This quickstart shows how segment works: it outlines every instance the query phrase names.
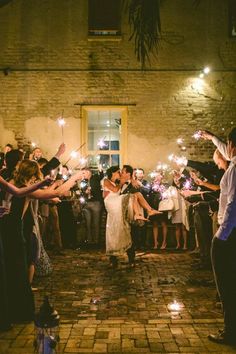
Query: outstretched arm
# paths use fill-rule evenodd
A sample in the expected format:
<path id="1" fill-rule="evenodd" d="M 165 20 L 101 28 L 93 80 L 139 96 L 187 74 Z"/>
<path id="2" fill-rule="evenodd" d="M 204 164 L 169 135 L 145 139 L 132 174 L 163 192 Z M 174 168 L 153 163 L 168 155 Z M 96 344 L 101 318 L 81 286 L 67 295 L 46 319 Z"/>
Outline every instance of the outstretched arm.
<path id="1" fill-rule="evenodd" d="M 9 183 L 6 181 L 0 176 L 0 187 L 5 190 L 9 193 L 11 194 L 19 197 L 23 197 L 43 187 L 48 184 L 48 179 L 44 180 L 34 184 L 27 187 L 19 188 L 10 183 Z"/>
<path id="2" fill-rule="evenodd" d="M 42 190 L 38 190 L 30 194 L 31 199 L 32 198 L 39 199 L 51 199 L 56 197 L 60 197 L 62 196 L 72 188 L 77 180 L 79 180 L 83 178 L 83 173 L 81 170 L 74 175 L 67 181 L 57 188 L 55 189 L 50 188 Z"/>
<path id="3" fill-rule="evenodd" d="M 225 159 L 229 161 L 230 159 L 230 158 L 227 151 L 227 144 L 220 139 L 212 133 L 208 131 L 201 131 L 201 137 L 206 140 L 211 140 L 216 147 L 217 147 L 220 152 L 225 158 Z"/>

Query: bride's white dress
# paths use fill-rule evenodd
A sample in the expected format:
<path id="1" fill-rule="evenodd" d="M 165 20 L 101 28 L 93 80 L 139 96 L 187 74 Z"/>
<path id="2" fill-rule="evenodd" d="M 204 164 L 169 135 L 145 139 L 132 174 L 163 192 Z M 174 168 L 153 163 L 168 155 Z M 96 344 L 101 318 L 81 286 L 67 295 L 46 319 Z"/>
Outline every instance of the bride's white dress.
<path id="1" fill-rule="evenodd" d="M 132 218 L 132 206 L 131 199 L 129 194 L 120 195 L 119 192 L 113 192 L 106 188 L 105 190 L 110 192 L 109 193 L 104 200 L 105 207 L 107 211 L 106 234 L 106 252 L 108 255 L 112 255 L 116 256 L 124 254 L 132 245 L 131 234 L 131 229 L 130 222 Z"/>

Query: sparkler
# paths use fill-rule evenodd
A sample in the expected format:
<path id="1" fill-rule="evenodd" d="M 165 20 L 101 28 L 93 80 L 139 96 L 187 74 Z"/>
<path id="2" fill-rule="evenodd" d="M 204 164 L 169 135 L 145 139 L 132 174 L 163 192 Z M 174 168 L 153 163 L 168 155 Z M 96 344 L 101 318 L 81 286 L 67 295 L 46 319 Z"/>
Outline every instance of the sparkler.
<path id="1" fill-rule="evenodd" d="M 74 169 L 80 168 L 84 167 L 87 163 L 87 161 L 88 155 L 85 157 L 81 157 L 79 160 L 79 164 L 74 167 Z"/>
<path id="2" fill-rule="evenodd" d="M 82 189 L 86 187 L 87 186 L 87 182 L 83 181 L 81 181 L 80 184 L 80 188 L 82 188 Z"/>
<path id="3" fill-rule="evenodd" d="M 63 143 L 64 141 L 64 131 L 65 119 L 63 117 L 63 112 L 64 112 L 63 110 L 62 115 L 59 119 L 58 117 L 58 124 L 60 128 L 61 126 L 62 141 Z"/>
<path id="4" fill-rule="evenodd" d="M 97 144 L 97 146 L 101 149 L 105 148 L 107 145 L 105 142 L 105 139 L 106 137 L 102 138 L 100 138 Z"/>
<path id="5" fill-rule="evenodd" d="M 72 159 L 76 158 L 78 156 L 78 152 L 76 151 L 72 151 L 70 155 Z"/>
<path id="6" fill-rule="evenodd" d="M 154 171 L 149 174 L 151 178 L 154 178 L 159 174 L 155 171 Z"/>
<path id="7" fill-rule="evenodd" d="M 177 144 L 181 145 L 181 143 L 182 145 L 184 141 L 183 138 L 178 138 L 177 140 Z"/>
<path id="8" fill-rule="evenodd" d="M 69 158 L 65 163 L 66 166 L 67 164 L 71 159 L 72 158 L 71 154 L 74 153 L 72 154 L 77 153 L 85 146 L 86 143 L 83 143 L 83 144 L 79 146 L 76 150 L 72 151 Z"/>
<path id="9" fill-rule="evenodd" d="M 184 190 L 188 190 L 192 189 L 192 186 L 191 181 L 192 180 L 188 179 L 183 183 L 183 188 Z"/>
<path id="10" fill-rule="evenodd" d="M 159 171 L 163 170 L 164 171 L 168 169 L 168 165 L 166 164 L 159 163 L 156 168 L 157 171 Z"/>
<path id="11" fill-rule="evenodd" d="M 36 143 L 34 142 L 31 143 L 32 148 L 35 148 L 36 147 Z"/>
<path id="12" fill-rule="evenodd" d="M 193 135 L 192 137 L 197 140 L 199 140 L 201 138 L 202 134 L 200 130 L 198 131 L 196 131 Z"/>
<path id="13" fill-rule="evenodd" d="M 172 154 L 170 155 L 169 155 L 168 159 L 170 160 L 168 161 L 175 162 L 177 165 L 182 166 L 180 165 L 185 166 L 186 166 L 188 161 L 186 157 L 184 156 L 179 156 Z M 182 147 L 184 148 L 180 150 L 184 150 L 185 152 L 186 148 L 187 147 Z"/>
<path id="14" fill-rule="evenodd" d="M 168 157 L 169 162 L 170 161 L 173 161 L 175 157 L 175 155 L 174 154 L 170 154 Z"/>

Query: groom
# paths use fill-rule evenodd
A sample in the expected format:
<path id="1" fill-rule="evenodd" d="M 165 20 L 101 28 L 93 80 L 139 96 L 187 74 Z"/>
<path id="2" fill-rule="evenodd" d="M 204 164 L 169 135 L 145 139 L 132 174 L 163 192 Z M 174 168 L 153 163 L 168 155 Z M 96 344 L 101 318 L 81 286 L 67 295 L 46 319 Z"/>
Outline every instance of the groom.
<path id="1" fill-rule="evenodd" d="M 132 179 L 133 173 L 133 168 L 129 165 L 123 165 L 123 167 L 121 171 L 121 176 L 120 181 L 122 186 L 120 194 L 123 194 L 134 193 L 138 192 L 139 184 L 135 185 L 134 184 Z M 132 244 L 130 248 L 127 251 L 130 267 L 135 267 L 135 255 L 134 236 L 134 229 L 132 224 L 131 227 L 131 234 Z"/>

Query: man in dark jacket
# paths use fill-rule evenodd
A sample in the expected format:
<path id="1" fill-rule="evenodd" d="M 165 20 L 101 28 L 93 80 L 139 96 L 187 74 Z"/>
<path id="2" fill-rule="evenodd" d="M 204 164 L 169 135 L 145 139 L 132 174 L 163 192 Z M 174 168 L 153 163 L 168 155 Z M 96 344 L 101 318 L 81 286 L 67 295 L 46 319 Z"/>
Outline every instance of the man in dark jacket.
<path id="1" fill-rule="evenodd" d="M 92 172 L 89 168 L 84 168 L 84 180 L 81 181 L 80 185 L 82 192 L 82 194 L 85 200 L 85 205 L 83 209 L 83 214 L 85 218 L 86 223 L 87 239 L 89 246 L 98 247 L 100 242 L 100 234 L 101 218 L 101 214 L 103 206 L 103 200 L 101 187 L 100 183 L 104 175 L 102 171 L 93 175 Z"/>

